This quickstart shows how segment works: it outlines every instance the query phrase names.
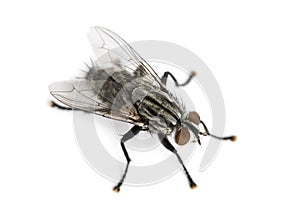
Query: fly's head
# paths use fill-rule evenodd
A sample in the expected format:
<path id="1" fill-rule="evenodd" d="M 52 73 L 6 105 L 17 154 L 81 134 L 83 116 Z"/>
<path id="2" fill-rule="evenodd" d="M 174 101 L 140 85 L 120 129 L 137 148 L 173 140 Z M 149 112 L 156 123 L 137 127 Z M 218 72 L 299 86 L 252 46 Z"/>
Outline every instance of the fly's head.
<path id="1" fill-rule="evenodd" d="M 200 121 L 200 117 L 198 113 L 194 111 L 190 112 L 185 116 L 183 118 L 179 123 L 175 132 L 175 142 L 179 145 L 183 145 L 187 144 L 190 140 L 190 137 L 191 133 L 195 136 L 199 144 L 201 145 L 200 139 L 200 135 L 206 136 L 210 136 L 217 139 L 221 140 L 225 140 L 236 141 L 237 137 L 235 135 L 223 137 L 217 136 L 209 132 L 208 129 L 205 124 L 201 119 Z M 205 131 L 203 132 L 200 131 L 199 127 L 200 123 L 202 125 Z"/>
<path id="2" fill-rule="evenodd" d="M 175 142 L 179 145 L 183 145 L 187 144 L 190 140 L 191 138 L 191 133 L 196 137 L 199 144 L 202 144 L 200 143 L 199 132 L 199 125 L 201 121 L 198 113 L 194 111 L 192 111 L 185 115 L 178 126 L 175 133 Z"/>

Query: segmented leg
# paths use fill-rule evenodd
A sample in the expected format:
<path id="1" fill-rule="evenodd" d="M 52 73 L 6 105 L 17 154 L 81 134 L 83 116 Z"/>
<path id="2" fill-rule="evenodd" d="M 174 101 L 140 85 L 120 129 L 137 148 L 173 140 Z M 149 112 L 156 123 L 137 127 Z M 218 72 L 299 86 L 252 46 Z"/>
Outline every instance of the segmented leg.
<path id="1" fill-rule="evenodd" d="M 205 130 L 204 134 L 203 132 L 199 132 L 200 135 L 208 136 L 207 135 L 220 140 L 227 140 L 236 141 L 237 137 L 233 135 L 233 136 L 220 137 L 212 134 L 208 131 L 208 129 L 203 121 L 200 121 L 200 122 L 204 128 Z"/>
<path id="2" fill-rule="evenodd" d="M 122 137 L 121 142 L 121 146 L 124 154 L 127 161 L 127 162 L 124 173 L 122 176 L 121 180 L 119 182 L 113 189 L 115 192 L 119 192 L 122 185 L 125 179 L 131 159 L 130 158 L 124 144 L 127 140 L 129 140 L 139 133 L 141 130 L 142 129 L 138 126 L 134 126 Z"/>
<path id="3" fill-rule="evenodd" d="M 176 86 L 184 86 L 188 84 L 196 74 L 195 72 L 191 72 L 189 77 L 184 83 L 180 84 L 178 82 L 174 76 L 173 75 L 173 74 L 167 71 L 168 72 L 165 72 L 161 79 L 162 82 L 165 86 L 167 81 L 168 76 L 170 76 L 173 80 L 174 81 Z"/>
<path id="4" fill-rule="evenodd" d="M 177 152 L 177 151 L 174 147 L 169 141 L 166 136 L 162 135 L 159 135 L 161 143 L 169 150 L 174 153 L 177 157 L 178 160 L 182 166 L 187 177 L 189 184 L 192 190 L 193 189 L 197 187 L 197 186 L 192 179 L 183 162 L 181 158 Z"/>

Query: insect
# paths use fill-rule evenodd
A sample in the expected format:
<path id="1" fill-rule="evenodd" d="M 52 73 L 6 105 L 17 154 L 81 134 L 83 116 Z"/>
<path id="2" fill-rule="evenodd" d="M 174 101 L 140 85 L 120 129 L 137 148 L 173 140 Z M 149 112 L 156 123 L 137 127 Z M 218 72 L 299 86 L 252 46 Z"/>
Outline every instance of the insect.
<path id="1" fill-rule="evenodd" d="M 131 159 L 126 149 L 125 142 L 131 139 L 141 131 L 147 131 L 157 135 L 160 141 L 164 147 L 174 153 L 182 167 L 187 178 L 189 185 L 192 189 L 197 186 L 191 177 L 176 149 L 169 140 L 170 136 L 174 136 L 175 142 L 179 145 L 184 145 L 191 141 L 191 134 L 201 145 L 200 136 L 210 136 L 222 140 L 228 140 L 235 141 L 237 136 L 219 137 L 211 134 L 197 112 L 193 111 L 188 112 L 180 101 L 175 96 L 170 93 L 166 87 L 167 79 L 171 78 L 177 87 L 186 86 L 197 73 L 191 72 L 187 80 L 183 83 L 179 84 L 174 75 L 167 71 L 160 78 L 152 68 L 132 47 L 119 36 L 113 32 L 105 28 L 99 27 L 95 27 L 91 30 L 97 34 L 96 44 L 97 49 L 104 52 L 106 57 L 101 58 L 98 62 L 92 62 L 82 79 L 67 81 L 67 87 L 57 88 L 57 85 L 49 85 L 50 92 L 55 99 L 61 102 L 64 106 L 51 101 L 51 106 L 66 110 L 79 110 L 108 118 L 133 124 L 133 126 L 128 132 L 124 134 L 120 141 L 121 147 L 127 162 L 124 172 L 118 183 L 112 190 L 118 193 L 126 177 Z M 201 126 L 203 131 L 199 130 Z"/>

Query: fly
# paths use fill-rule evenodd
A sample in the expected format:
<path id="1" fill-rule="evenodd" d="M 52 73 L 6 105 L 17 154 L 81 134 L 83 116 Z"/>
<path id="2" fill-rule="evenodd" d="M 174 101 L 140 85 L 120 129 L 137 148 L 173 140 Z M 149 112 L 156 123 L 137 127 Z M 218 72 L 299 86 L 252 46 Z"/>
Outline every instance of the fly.
<path id="1" fill-rule="evenodd" d="M 211 134 L 197 112 L 193 111 L 187 112 L 180 101 L 166 89 L 166 82 L 169 77 L 174 81 L 177 87 L 186 86 L 197 73 L 191 72 L 188 78 L 184 83 L 180 84 L 173 75 L 168 71 L 160 78 L 152 68 L 132 47 L 119 36 L 113 32 L 105 28 L 99 27 L 95 27 L 91 30 L 97 33 L 97 49 L 105 52 L 107 57 L 101 58 L 100 63 L 92 62 L 83 78 L 78 80 L 72 80 L 52 84 L 48 87 L 53 97 L 66 106 L 61 106 L 53 101 L 51 101 L 51 106 L 66 110 L 78 110 L 129 123 L 134 125 L 128 132 L 124 134 L 120 141 L 121 147 L 127 162 L 124 172 L 119 182 L 112 190 L 118 193 L 126 177 L 131 159 L 125 147 L 125 142 L 131 139 L 141 131 L 148 131 L 157 135 L 163 146 L 175 154 L 184 171 L 189 183 L 189 185 L 192 189 L 197 186 L 191 177 L 175 147 L 171 144 L 168 138 L 174 133 L 176 145 L 186 145 L 191 139 L 192 134 L 200 145 L 200 136 L 210 136 L 222 140 L 228 140 L 235 141 L 237 136 L 219 137 Z M 200 126 L 205 130 L 200 132 Z"/>

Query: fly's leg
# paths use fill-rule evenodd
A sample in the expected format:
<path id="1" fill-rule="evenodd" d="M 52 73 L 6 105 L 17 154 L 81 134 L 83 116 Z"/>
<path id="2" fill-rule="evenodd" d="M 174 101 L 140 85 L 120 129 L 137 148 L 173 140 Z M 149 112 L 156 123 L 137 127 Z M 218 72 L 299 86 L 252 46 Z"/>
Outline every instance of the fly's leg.
<path id="1" fill-rule="evenodd" d="M 175 154 L 178 160 L 182 166 L 186 175 L 191 189 L 193 189 L 197 187 L 197 186 L 192 179 L 183 162 L 177 151 L 174 147 L 169 141 L 166 136 L 162 135 L 159 135 L 160 140 L 163 145 L 169 150 Z"/>
<path id="2" fill-rule="evenodd" d="M 205 130 L 204 134 L 203 132 L 199 132 L 200 135 L 207 136 L 207 135 L 220 140 L 227 140 L 236 141 L 237 139 L 237 137 L 233 135 L 234 136 L 230 136 L 222 137 L 216 136 L 212 134 L 208 131 L 208 129 L 203 121 L 200 121 L 200 122 Z"/>
<path id="3" fill-rule="evenodd" d="M 131 160 L 125 147 L 124 143 L 128 140 L 129 140 L 139 133 L 141 130 L 142 129 L 138 126 L 135 126 L 130 130 L 122 137 L 121 142 L 121 146 L 124 154 L 127 161 L 127 164 L 123 175 L 120 181 L 119 182 L 113 189 L 115 192 L 119 192 L 128 171 L 129 164 Z"/>
<path id="4" fill-rule="evenodd" d="M 184 83 L 180 84 L 178 82 L 174 76 L 173 75 L 173 74 L 167 71 L 168 72 L 165 72 L 161 79 L 162 82 L 165 86 L 167 81 L 168 76 L 170 76 L 173 80 L 174 81 L 176 86 L 178 87 L 180 86 L 184 86 L 188 84 L 196 74 L 195 72 L 191 72 L 189 77 Z"/>
<path id="5" fill-rule="evenodd" d="M 49 105 L 52 107 L 55 107 L 62 110 L 72 110 L 72 108 L 61 106 L 54 102 L 55 101 L 50 101 Z"/>

